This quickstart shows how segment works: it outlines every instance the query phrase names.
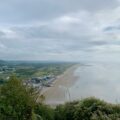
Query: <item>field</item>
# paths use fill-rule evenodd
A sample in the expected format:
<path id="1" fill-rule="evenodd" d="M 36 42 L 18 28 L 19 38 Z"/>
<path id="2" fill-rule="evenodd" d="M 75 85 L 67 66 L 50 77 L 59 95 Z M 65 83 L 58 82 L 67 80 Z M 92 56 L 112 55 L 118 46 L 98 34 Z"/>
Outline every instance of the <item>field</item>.
<path id="1" fill-rule="evenodd" d="M 73 63 L 57 62 L 31 62 L 21 61 L 23 62 L 19 61 L 0 61 L 0 83 L 4 83 L 7 79 L 8 80 L 11 75 L 14 74 L 19 78 L 23 80 L 29 79 L 35 77 L 42 77 L 50 75 L 55 76 L 62 74 L 66 69 L 75 64 Z"/>

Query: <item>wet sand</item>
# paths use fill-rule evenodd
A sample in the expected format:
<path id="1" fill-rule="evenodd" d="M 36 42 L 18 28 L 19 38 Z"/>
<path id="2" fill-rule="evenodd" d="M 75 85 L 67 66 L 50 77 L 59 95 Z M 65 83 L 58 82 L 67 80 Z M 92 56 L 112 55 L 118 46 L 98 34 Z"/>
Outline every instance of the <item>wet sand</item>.
<path id="1" fill-rule="evenodd" d="M 71 67 L 64 72 L 64 74 L 60 75 L 54 82 L 52 85 L 52 87 L 48 88 L 46 88 L 43 92 L 43 93 L 45 97 L 45 103 L 51 105 L 61 104 L 66 102 L 69 101 L 70 101 L 70 99 L 69 88 L 74 85 L 77 80 L 78 77 L 74 75 L 76 74 L 74 74 L 75 70 L 79 67 L 79 65 L 75 65 Z"/>

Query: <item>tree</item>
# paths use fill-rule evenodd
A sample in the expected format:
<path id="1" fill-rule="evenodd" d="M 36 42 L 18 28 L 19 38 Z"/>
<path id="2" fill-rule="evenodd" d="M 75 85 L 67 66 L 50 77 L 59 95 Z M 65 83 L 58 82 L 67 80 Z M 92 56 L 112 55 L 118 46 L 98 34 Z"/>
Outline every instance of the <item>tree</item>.
<path id="1" fill-rule="evenodd" d="M 43 120 L 54 120 L 54 108 L 53 110 L 50 106 L 43 104 L 37 104 L 35 107 L 35 112 L 36 114 L 41 116 Z"/>
<path id="2" fill-rule="evenodd" d="M 35 98 L 36 93 L 35 95 L 35 90 L 32 88 L 28 87 L 24 85 L 23 85 L 22 81 L 18 80 L 15 76 L 11 76 L 9 81 L 4 85 L 0 88 L 0 116 L 1 120 L 30 120 L 32 119 L 34 104 L 35 106 L 36 96 Z"/>

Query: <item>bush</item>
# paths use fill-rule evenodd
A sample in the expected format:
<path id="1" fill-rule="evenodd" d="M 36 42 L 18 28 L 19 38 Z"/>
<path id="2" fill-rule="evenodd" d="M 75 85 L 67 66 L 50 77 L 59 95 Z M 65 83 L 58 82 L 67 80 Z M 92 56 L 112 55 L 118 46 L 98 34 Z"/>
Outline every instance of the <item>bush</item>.
<path id="1" fill-rule="evenodd" d="M 31 120 L 32 116 L 32 112 L 34 105 L 34 99 L 32 95 L 31 94 L 31 89 L 24 86 L 20 80 L 19 80 L 14 76 L 12 76 L 8 82 L 4 85 L 1 87 L 0 94 L 0 114 L 1 120 L 10 120 L 8 119 L 17 120 Z"/>
<path id="2" fill-rule="evenodd" d="M 95 98 L 89 98 L 82 100 L 78 102 L 73 102 L 67 103 L 64 105 L 57 106 L 55 110 L 56 115 L 55 116 L 55 120 L 115 120 L 120 119 L 120 106 L 118 105 L 109 104 L 105 102 Z"/>
<path id="3" fill-rule="evenodd" d="M 35 107 L 34 111 L 36 114 L 41 116 L 43 120 L 54 120 L 54 109 L 53 109 L 47 105 L 41 104 L 37 104 Z"/>

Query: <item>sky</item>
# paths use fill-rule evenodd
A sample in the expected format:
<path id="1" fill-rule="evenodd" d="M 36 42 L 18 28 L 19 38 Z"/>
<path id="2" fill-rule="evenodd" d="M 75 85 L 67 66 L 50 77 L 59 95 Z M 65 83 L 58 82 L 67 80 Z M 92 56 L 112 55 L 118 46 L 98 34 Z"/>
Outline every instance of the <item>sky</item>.
<path id="1" fill-rule="evenodd" d="M 68 61 L 120 61 L 120 0 L 0 0 L 0 59 L 7 60 L 33 60 Z"/>

